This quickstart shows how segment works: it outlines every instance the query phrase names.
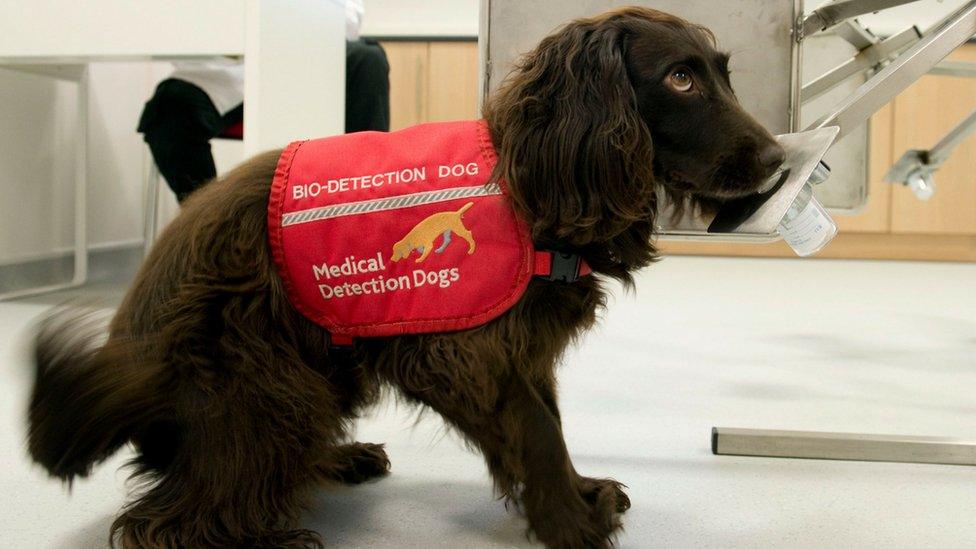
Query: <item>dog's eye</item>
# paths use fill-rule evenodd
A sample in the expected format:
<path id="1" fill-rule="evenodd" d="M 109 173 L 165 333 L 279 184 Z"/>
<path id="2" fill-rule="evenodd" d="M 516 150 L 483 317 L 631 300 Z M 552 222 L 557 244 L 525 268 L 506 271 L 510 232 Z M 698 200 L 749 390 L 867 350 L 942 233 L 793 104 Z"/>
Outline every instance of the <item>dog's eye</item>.
<path id="1" fill-rule="evenodd" d="M 681 68 L 671 72 L 667 79 L 668 86 L 678 92 L 685 93 L 692 91 L 694 87 L 694 81 L 688 69 Z"/>

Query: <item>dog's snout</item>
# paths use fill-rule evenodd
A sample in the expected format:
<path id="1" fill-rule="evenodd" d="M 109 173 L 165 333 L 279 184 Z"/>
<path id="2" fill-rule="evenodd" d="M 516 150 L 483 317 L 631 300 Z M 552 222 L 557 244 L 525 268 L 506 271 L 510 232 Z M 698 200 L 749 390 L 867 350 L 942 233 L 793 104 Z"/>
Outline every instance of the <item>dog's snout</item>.
<path id="1" fill-rule="evenodd" d="M 774 142 L 762 148 L 759 153 L 759 160 L 762 166 L 768 170 L 772 171 L 779 167 L 784 162 L 786 154 L 784 149 L 778 144 Z"/>

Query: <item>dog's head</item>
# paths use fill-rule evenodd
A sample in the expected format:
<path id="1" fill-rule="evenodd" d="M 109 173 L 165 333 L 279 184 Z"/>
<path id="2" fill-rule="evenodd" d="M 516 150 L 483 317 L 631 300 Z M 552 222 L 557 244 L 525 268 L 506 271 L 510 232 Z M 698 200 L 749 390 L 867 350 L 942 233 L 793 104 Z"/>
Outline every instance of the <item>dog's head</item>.
<path id="1" fill-rule="evenodd" d="M 575 20 L 543 40 L 535 50 L 522 57 L 505 83 L 487 103 L 484 110 L 501 157 L 495 176 L 508 183 L 513 201 L 532 220 L 535 239 L 577 247 L 607 246 L 614 261 L 631 268 L 645 264 L 655 256 L 651 238 L 657 185 L 661 185 L 673 199 L 711 204 L 756 192 L 781 164 L 785 154 L 769 133 L 741 108 L 732 89 L 728 68 L 729 56 L 716 50 L 713 36 L 707 29 L 662 12 L 641 8 L 623 8 L 592 18 Z"/>
<path id="2" fill-rule="evenodd" d="M 707 200 L 726 200 L 754 193 L 782 164 L 786 154 L 766 129 L 742 109 L 732 88 L 729 69 L 730 56 L 715 49 L 715 38 L 708 29 L 671 17 L 656 20 L 632 16 L 628 25 L 634 32 L 625 38 L 625 56 L 629 82 L 634 90 L 637 109 L 650 131 L 654 147 L 655 174 L 662 185 L 674 195 Z"/>

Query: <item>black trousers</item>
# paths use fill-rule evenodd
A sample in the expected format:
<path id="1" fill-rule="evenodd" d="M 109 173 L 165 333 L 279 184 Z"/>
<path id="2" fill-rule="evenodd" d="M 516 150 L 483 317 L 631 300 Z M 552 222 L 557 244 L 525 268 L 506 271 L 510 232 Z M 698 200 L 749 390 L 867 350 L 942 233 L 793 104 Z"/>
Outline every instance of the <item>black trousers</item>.
<path id="1" fill-rule="evenodd" d="M 345 133 L 352 133 L 362 131 L 390 131 L 390 98 L 389 65 L 385 52 L 376 41 L 362 39 L 355 42 L 347 42 L 345 118 Z"/>
<path id="2" fill-rule="evenodd" d="M 138 127 L 150 149 L 154 160 L 160 172 L 180 202 L 201 185 L 217 175 L 209 141 L 243 119 L 243 104 L 222 116 L 204 91 L 191 83 L 174 79 L 167 79 L 159 84 L 143 111 Z M 347 81 L 346 85 L 345 128 L 347 133 L 370 130 L 388 132 L 390 123 L 389 100 L 389 66 L 385 53 L 379 44 L 372 41 L 361 40 L 347 43 Z"/>

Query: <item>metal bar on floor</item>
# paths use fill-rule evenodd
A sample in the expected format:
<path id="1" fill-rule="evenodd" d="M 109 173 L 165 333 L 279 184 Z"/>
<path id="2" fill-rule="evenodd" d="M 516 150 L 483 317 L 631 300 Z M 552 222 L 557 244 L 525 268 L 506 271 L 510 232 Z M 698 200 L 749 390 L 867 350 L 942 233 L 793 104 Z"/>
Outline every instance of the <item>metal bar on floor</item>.
<path id="1" fill-rule="evenodd" d="M 717 455 L 884 462 L 960 465 L 976 465 L 976 441 L 959 439 L 936 437 L 877 435 L 723 428 L 712 428 L 712 452 Z"/>

